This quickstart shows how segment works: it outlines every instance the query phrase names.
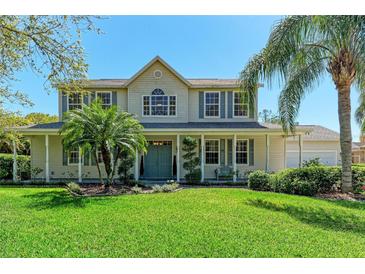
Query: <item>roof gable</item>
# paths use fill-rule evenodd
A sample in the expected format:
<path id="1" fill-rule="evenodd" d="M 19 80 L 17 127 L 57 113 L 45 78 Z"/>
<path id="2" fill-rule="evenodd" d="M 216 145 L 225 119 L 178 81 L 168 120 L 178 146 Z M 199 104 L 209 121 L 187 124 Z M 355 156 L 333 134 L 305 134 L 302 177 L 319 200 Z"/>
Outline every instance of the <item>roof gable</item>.
<path id="1" fill-rule="evenodd" d="M 143 67 L 127 81 L 124 85 L 127 87 L 133 82 L 141 75 L 152 66 L 157 62 L 159 62 L 166 68 L 174 75 L 180 80 L 188 86 L 190 87 L 191 85 L 191 83 L 187 80 L 180 74 L 175 70 L 166 62 L 161 58 L 161 57 L 157 56 L 154 58 Z"/>

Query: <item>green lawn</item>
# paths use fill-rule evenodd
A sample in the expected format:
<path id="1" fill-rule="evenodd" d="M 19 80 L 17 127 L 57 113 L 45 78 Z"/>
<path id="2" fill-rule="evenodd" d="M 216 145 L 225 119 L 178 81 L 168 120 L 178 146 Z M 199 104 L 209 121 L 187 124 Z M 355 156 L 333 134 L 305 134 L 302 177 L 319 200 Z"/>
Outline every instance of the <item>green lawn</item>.
<path id="1" fill-rule="evenodd" d="M 339 201 L 333 202 L 304 197 L 270 193 L 263 193 L 237 189 L 190 189 L 168 194 L 152 194 L 97 198 L 73 198 L 62 188 L 0 188 L 0 257 L 365 257 L 365 204 Z"/>

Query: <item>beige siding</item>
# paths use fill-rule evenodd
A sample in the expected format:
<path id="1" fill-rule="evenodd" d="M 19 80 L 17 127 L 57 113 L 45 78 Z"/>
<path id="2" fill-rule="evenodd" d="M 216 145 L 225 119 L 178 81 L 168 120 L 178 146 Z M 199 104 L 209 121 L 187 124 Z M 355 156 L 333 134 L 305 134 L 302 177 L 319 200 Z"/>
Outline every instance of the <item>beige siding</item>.
<path id="1" fill-rule="evenodd" d="M 157 62 L 149 68 L 130 84 L 128 91 L 128 102 L 129 112 L 135 114 L 141 122 L 156 122 L 160 123 L 169 122 L 188 122 L 188 89 L 185 83 L 184 83 L 173 74 L 160 63 Z M 175 117 L 168 116 L 164 117 L 142 117 L 142 95 L 151 95 L 151 93 L 155 88 L 159 88 L 163 90 L 166 95 L 177 95 L 177 116 Z M 156 70 L 161 70 L 163 75 L 160 79 L 155 79 L 152 73 Z"/>
<path id="2" fill-rule="evenodd" d="M 272 171 L 277 171 L 284 168 L 284 156 L 285 158 L 284 149 L 284 138 L 280 136 L 270 136 L 269 158 L 269 170 Z"/>
<path id="3" fill-rule="evenodd" d="M 233 91 L 233 89 L 215 89 L 209 88 L 211 89 L 189 89 L 189 121 L 192 122 L 241 122 L 256 121 L 256 119 L 237 117 L 231 118 L 227 118 L 228 108 L 228 97 L 227 92 L 229 91 Z M 199 92 L 201 91 L 226 91 L 226 97 L 225 101 L 226 105 L 226 111 L 225 116 L 226 118 L 204 118 L 200 119 L 199 116 Z M 237 88 L 235 91 L 239 91 Z M 255 117 L 257 116 L 255 113 Z"/>

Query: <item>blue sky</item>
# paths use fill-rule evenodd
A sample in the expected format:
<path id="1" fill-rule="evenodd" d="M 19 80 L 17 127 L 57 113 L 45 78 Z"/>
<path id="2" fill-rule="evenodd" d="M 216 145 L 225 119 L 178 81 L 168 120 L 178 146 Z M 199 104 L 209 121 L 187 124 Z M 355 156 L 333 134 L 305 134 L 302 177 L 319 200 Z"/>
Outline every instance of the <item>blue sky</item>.
<path id="1" fill-rule="evenodd" d="M 154 56 L 159 55 L 186 78 L 235 78 L 251 56 L 259 51 L 265 44 L 273 24 L 281 17 L 277 16 L 150 16 L 112 16 L 97 22 L 98 26 L 105 32 L 101 35 L 93 34 L 86 34 L 83 41 L 89 65 L 89 78 L 126 78 L 130 77 Z M 330 79 L 326 78 L 321 83 L 319 87 L 306 96 L 301 107 L 298 121 L 302 124 L 319 124 L 338 131 L 337 96 L 334 86 Z M 26 71 L 20 74 L 21 81 L 14 85 L 28 94 L 35 105 L 31 108 L 25 108 L 18 106 L 12 107 L 26 113 L 37 111 L 53 114 L 58 114 L 56 92 L 46 93 L 42 87 L 44 79 L 40 79 L 30 72 Z M 280 87 L 275 86 L 270 89 L 266 87 L 259 89 L 259 111 L 265 108 L 276 111 Z M 354 141 L 359 138 L 359 128 L 353 119 L 352 126 Z M 353 112 L 357 104 L 357 91 L 353 89 L 352 96 Z"/>

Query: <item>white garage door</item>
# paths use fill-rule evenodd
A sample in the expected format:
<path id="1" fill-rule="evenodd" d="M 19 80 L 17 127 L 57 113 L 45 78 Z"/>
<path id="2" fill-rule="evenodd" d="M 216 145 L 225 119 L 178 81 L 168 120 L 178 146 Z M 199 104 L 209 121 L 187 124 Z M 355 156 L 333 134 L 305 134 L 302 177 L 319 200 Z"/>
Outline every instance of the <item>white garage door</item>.
<path id="1" fill-rule="evenodd" d="M 324 164 L 329 166 L 333 166 L 337 165 L 337 152 L 335 151 L 321 151 L 317 152 L 313 151 L 303 151 L 303 161 L 305 161 L 310 160 L 315 158 L 319 158 L 320 162 Z M 299 152 L 291 151 L 287 153 L 287 167 L 298 167 L 299 163 Z"/>

